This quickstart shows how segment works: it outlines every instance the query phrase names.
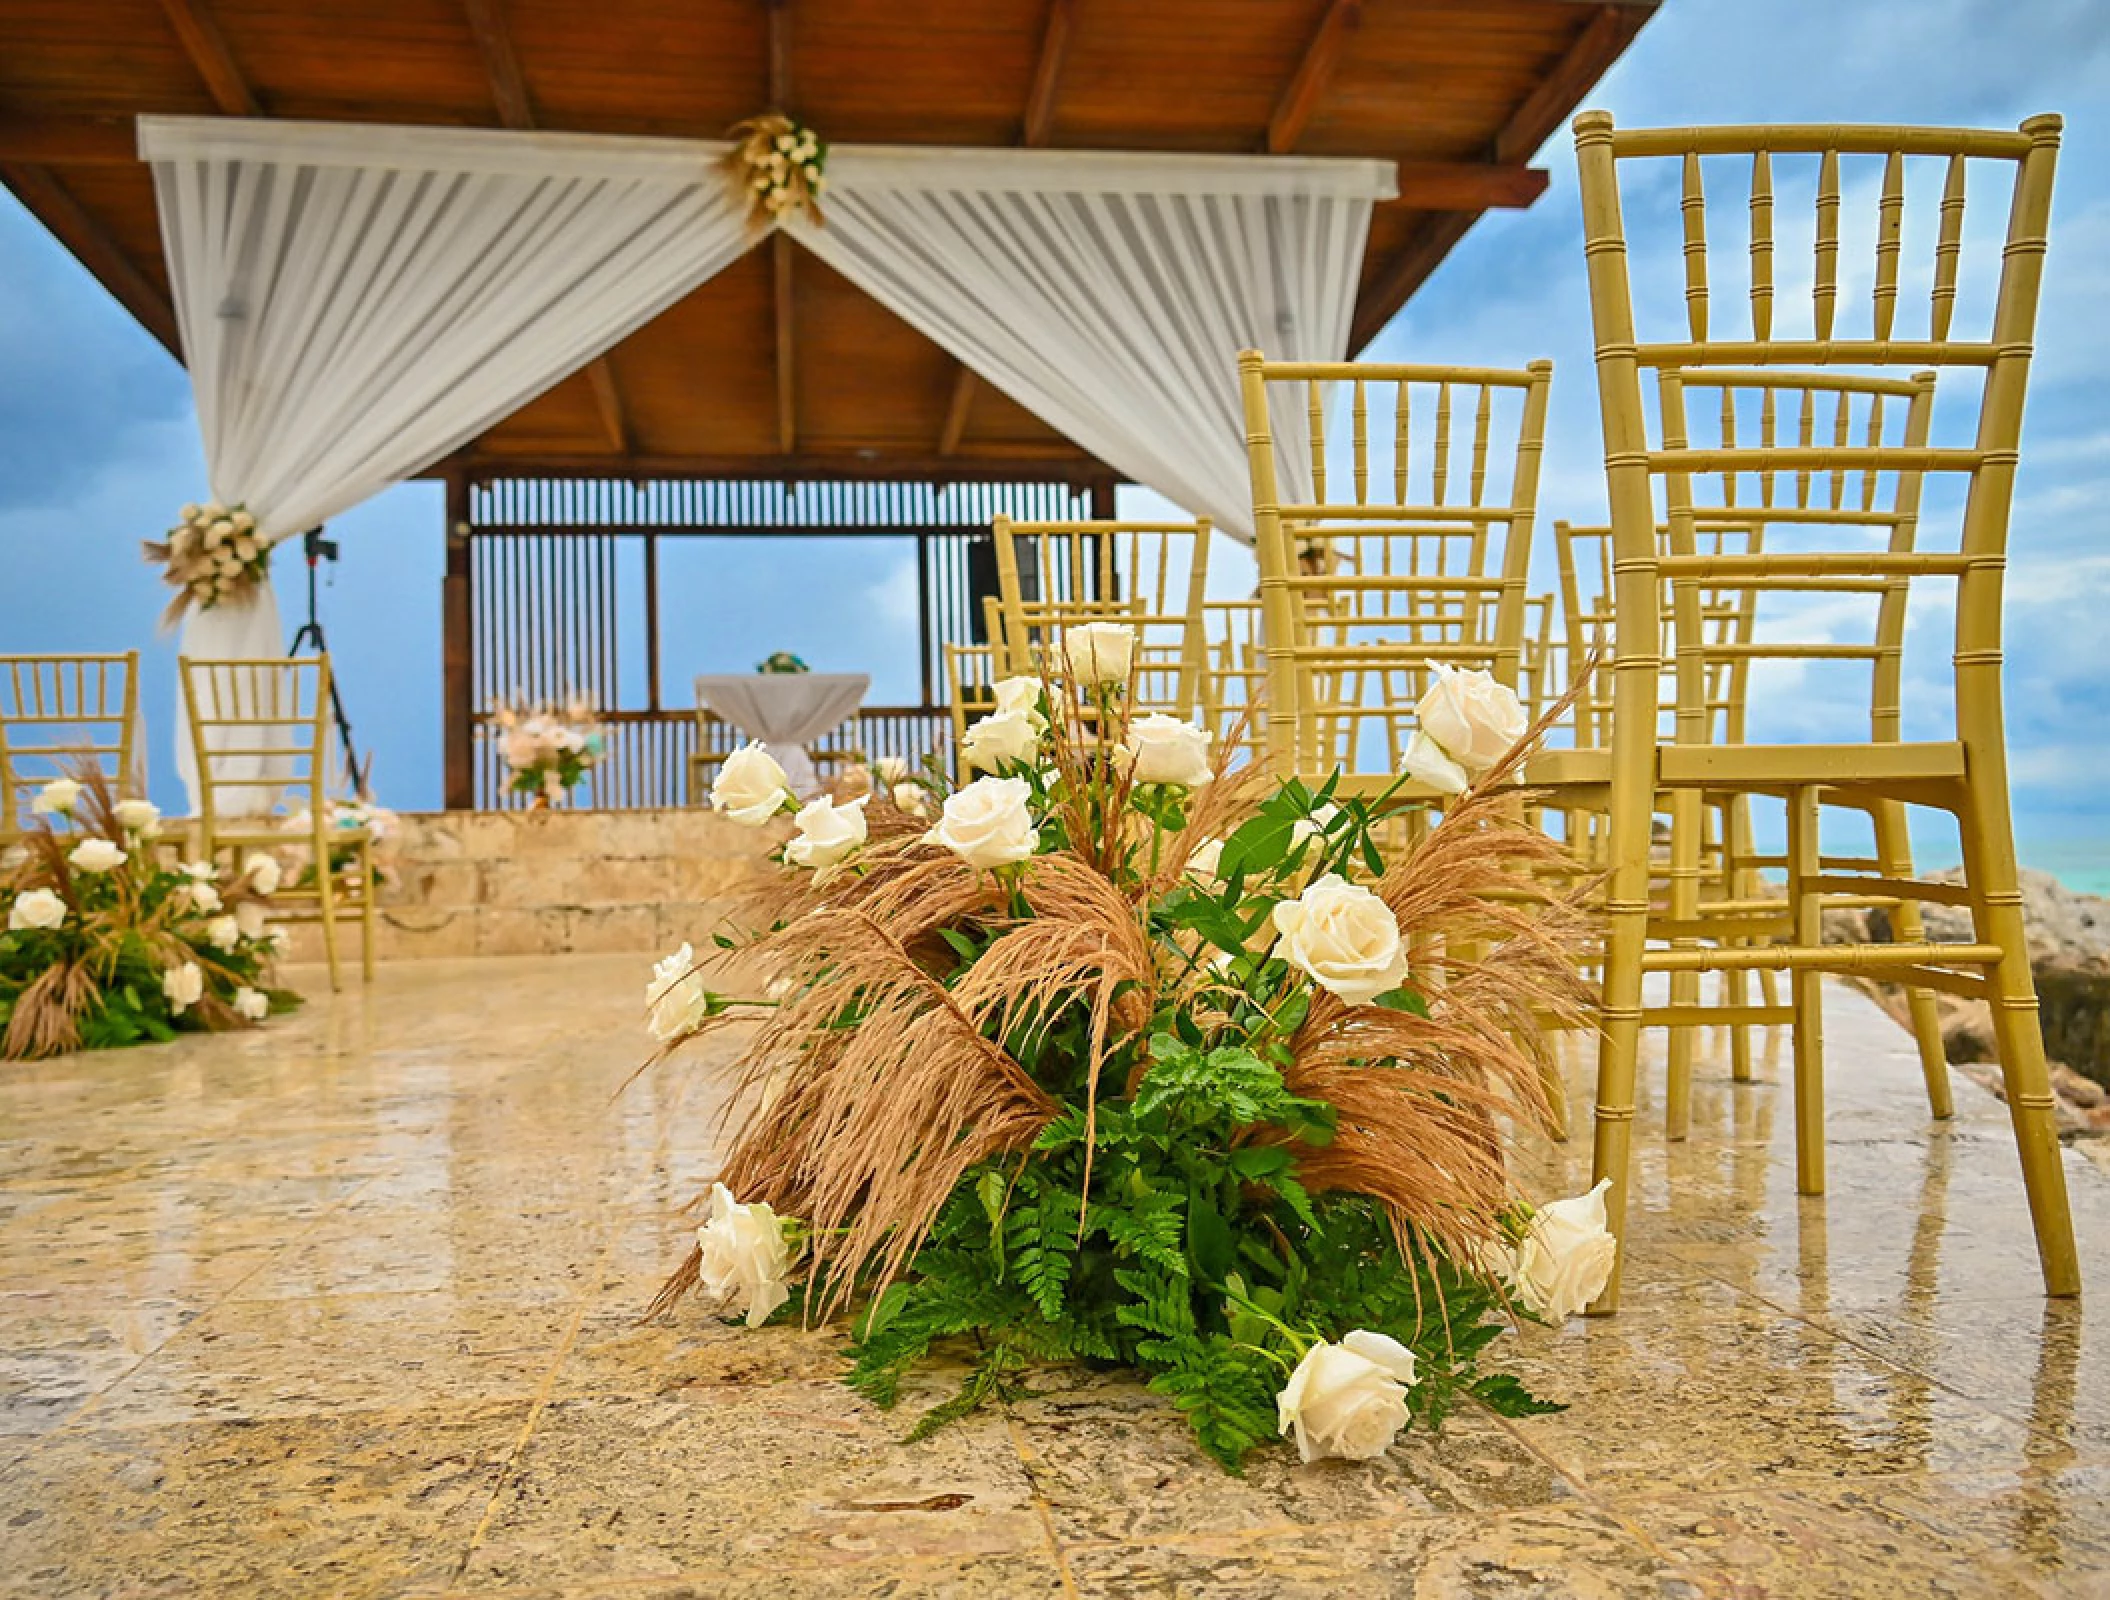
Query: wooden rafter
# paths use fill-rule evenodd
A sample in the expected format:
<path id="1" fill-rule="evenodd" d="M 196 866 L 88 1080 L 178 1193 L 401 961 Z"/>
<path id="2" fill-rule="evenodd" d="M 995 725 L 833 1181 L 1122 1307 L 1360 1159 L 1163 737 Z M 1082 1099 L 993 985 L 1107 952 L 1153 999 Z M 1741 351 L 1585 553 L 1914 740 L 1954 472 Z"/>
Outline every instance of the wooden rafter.
<path id="1" fill-rule="evenodd" d="M 222 114 L 234 116 L 254 116 L 262 114 L 262 106 L 234 60 L 207 0 L 161 0 L 162 7 L 187 56 Z"/>
<path id="2" fill-rule="evenodd" d="M 158 342 L 181 360 L 177 320 L 169 296 L 136 263 L 51 172 L 38 166 L 0 165 L 0 178 L 23 203 L 100 281 Z"/>
<path id="3" fill-rule="evenodd" d="M 427 469 L 421 477 L 444 477 L 456 470 L 478 481 L 510 477 L 741 478 L 770 479 L 918 479 L 939 482 L 1092 482 L 1105 476 L 1107 468 L 1066 446 L 1037 447 L 1009 446 L 1002 455 L 841 454 L 636 456 L 613 466 L 605 455 L 570 451 L 521 453 L 473 450 L 459 454 Z"/>
<path id="4" fill-rule="evenodd" d="M 974 372 L 962 364 L 958 369 L 952 394 L 949 400 L 940 436 L 939 451 L 940 456 L 952 456 L 958 449 L 964 433 L 977 381 Z"/>
<path id="5" fill-rule="evenodd" d="M 1552 133 L 1569 108 L 1601 77 L 1655 12 L 1655 0 L 1600 0 L 1556 65 L 1514 109 L 1488 145 L 1488 160 L 1499 168 L 1534 153 Z M 1352 328 L 1350 350 L 1359 350 L 1374 337 L 1469 230 L 1477 212 L 1433 212 L 1400 247 L 1363 291 Z"/>
<path id="6" fill-rule="evenodd" d="M 1399 199 L 1391 203 L 1420 211 L 1479 211 L 1491 208 L 1522 208 L 1534 203 L 1550 184 L 1546 169 L 1483 162 L 1401 161 L 1398 165 Z"/>
<path id="7" fill-rule="evenodd" d="M 625 455 L 631 454 L 635 446 L 621 394 L 616 382 L 609 358 L 604 355 L 591 362 L 586 370 L 603 427 L 613 448 Z"/>
<path id="8" fill-rule="evenodd" d="M 502 126 L 517 130 L 531 129 L 536 125 L 532 105 L 503 10 L 503 0 L 462 0 L 471 33 L 487 77 Z"/>
<path id="9" fill-rule="evenodd" d="M 1363 0 L 1332 0 L 1277 102 L 1266 131 L 1265 148 L 1269 153 L 1280 154 L 1292 151 L 1300 139 L 1343 56 L 1351 34 L 1361 21 Z"/>
<path id="10" fill-rule="evenodd" d="M 794 246 L 781 231 L 772 237 L 772 289 L 778 451 L 787 457 L 795 453 L 797 436 Z M 763 0 L 767 13 L 768 102 L 771 108 L 788 114 L 792 90 L 791 25 L 788 0 Z"/>

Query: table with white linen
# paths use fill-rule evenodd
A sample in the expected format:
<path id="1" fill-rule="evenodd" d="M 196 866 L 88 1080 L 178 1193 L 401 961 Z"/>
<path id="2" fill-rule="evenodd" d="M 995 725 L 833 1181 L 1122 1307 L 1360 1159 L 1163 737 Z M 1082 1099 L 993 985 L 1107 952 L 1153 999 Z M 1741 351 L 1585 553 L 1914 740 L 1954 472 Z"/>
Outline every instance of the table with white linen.
<path id="1" fill-rule="evenodd" d="M 741 731 L 748 739 L 763 743 L 784 770 L 794 792 L 804 797 L 819 791 L 819 777 L 804 746 L 857 713 L 870 686 L 869 674 L 801 672 L 791 673 L 703 674 L 694 680 L 699 703 Z"/>

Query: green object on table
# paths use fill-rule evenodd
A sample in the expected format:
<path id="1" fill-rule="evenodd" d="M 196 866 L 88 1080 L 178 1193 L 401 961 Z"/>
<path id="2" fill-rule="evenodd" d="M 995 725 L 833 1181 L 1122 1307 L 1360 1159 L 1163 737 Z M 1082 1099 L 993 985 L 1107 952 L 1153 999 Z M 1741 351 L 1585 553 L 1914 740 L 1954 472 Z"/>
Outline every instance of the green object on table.
<path id="1" fill-rule="evenodd" d="M 810 668 L 799 656 L 787 651 L 777 651 L 757 664 L 756 671 L 765 674 L 788 674 L 809 672 Z"/>

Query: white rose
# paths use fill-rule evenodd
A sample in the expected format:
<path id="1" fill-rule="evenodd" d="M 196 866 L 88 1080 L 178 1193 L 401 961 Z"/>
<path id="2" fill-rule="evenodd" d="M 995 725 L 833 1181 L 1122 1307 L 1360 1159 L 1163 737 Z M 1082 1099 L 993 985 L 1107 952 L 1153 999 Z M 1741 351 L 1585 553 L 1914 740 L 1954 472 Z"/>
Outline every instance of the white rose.
<path id="1" fill-rule="evenodd" d="M 119 802 L 114 809 L 115 817 L 123 828 L 129 832 L 143 836 L 150 836 L 156 828 L 161 815 L 157 807 L 148 801 L 140 799 L 130 799 Z"/>
<path id="2" fill-rule="evenodd" d="M 1474 774 L 1485 770 L 1500 760 L 1524 736 L 1530 721 L 1515 692 L 1483 670 L 1460 671 L 1438 662 L 1429 663 L 1436 677 L 1417 703 L 1415 713 L 1418 726 L 1459 765 Z"/>
<path id="3" fill-rule="evenodd" d="M 233 950 L 240 940 L 240 925 L 233 915 L 225 914 L 211 918 L 205 925 L 204 934 L 205 940 L 216 949 L 225 952 Z"/>
<path id="4" fill-rule="evenodd" d="M 1222 839 L 1212 837 L 1205 840 L 1190 853 L 1186 869 L 1189 873 L 1207 879 L 1214 880 L 1220 876 L 1220 862 L 1225 843 Z"/>
<path id="5" fill-rule="evenodd" d="M 1039 678 L 1023 675 L 1017 675 L 998 680 L 993 686 L 996 713 L 1018 712 L 1027 715 L 1042 732 L 1046 732 L 1046 720 L 1040 709 L 1043 686 Z"/>
<path id="6" fill-rule="evenodd" d="M 906 760 L 897 756 L 881 756 L 872 763 L 872 770 L 879 781 L 890 786 L 899 784 L 909 776 L 909 766 Z"/>
<path id="7" fill-rule="evenodd" d="M 946 800 L 939 823 L 925 835 L 926 840 L 949 848 L 971 866 L 992 868 L 1028 859 L 1037 848 L 1039 840 L 1028 807 L 1030 787 L 1022 778 L 981 778 L 960 789 Z"/>
<path id="8" fill-rule="evenodd" d="M 646 995 L 649 1029 L 657 1039 L 665 1041 L 690 1033 L 712 1014 L 712 995 L 698 969 L 692 945 L 685 941 L 675 952 L 655 964 Z"/>
<path id="9" fill-rule="evenodd" d="M 1294 1434 L 1301 1462 L 1308 1463 L 1328 1456 L 1367 1461 L 1381 1456 L 1408 1422 L 1407 1391 L 1416 1380 L 1416 1363 L 1412 1352 L 1385 1334 L 1354 1329 L 1337 1344 L 1320 1343 L 1305 1354 L 1278 1397 L 1278 1429 L 1284 1436 Z"/>
<path id="10" fill-rule="evenodd" d="M 253 531 L 256 525 L 254 516 L 246 510 L 236 510 L 231 515 L 230 520 L 237 533 L 248 533 Z"/>
<path id="11" fill-rule="evenodd" d="M 262 939 L 266 930 L 266 909 L 256 900 L 245 900 L 236 906 L 233 914 L 242 937 L 251 940 Z"/>
<path id="12" fill-rule="evenodd" d="M 212 861 L 200 861 L 183 862 L 178 869 L 180 873 L 198 883 L 210 884 L 217 878 L 217 870 Z"/>
<path id="13" fill-rule="evenodd" d="M 101 873 L 109 871 L 124 863 L 128 858 L 127 852 L 112 841 L 99 837 L 90 837 L 83 840 L 70 851 L 67 859 L 77 869 L 86 873 Z"/>
<path id="14" fill-rule="evenodd" d="M 282 881 L 282 868 L 276 857 L 259 852 L 250 855 L 244 864 L 243 873 L 249 880 L 256 893 L 268 897 L 276 892 Z"/>
<path id="15" fill-rule="evenodd" d="M 64 777 L 49 781 L 42 786 L 32 801 L 32 813 L 43 815 L 69 815 L 77 803 L 83 787 L 79 782 Z"/>
<path id="16" fill-rule="evenodd" d="M 198 518 L 201 513 L 202 507 L 196 503 L 186 503 L 179 509 L 179 517 L 186 523 Z"/>
<path id="17" fill-rule="evenodd" d="M 1062 649 L 1068 675 L 1072 681 L 1086 685 L 1125 684 L 1130 676 L 1135 648 L 1135 630 L 1129 626 L 1112 623 L 1089 623 L 1069 627 L 1063 632 Z"/>
<path id="18" fill-rule="evenodd" d="M 748 1327 L 759 1327 L 790 1295 L 784 1281 L 793 1264 L 793 1254 L 781 1221 L 768 1204 L 738 1204 L 724 1184 L 713 1184 L 709 1220 L 697 1231 L 700 1250 L 699 1285 L 704 1292 L 722 1300 L 744 1299 Z"/>
<path id="19" fill-rule="evenodd" d="M 1404 757 L 1405 775 L 1444 794 L 1461 794 L 1470 786 L 1470 774 L 1424 731 L 1417 729 L 1412 735 Z"/>
<path id="20" fill-rule="evenodd" d="M 1293 846 L 1324 834 L 1339 814 L 1339 808 L 1331 803 L 1321 805 L 1306 817 L 1297 819 L 1291 824 L 1290 839 Z"/>
<path id="21" fill-rule="evenodd" d="M 213 913 L 221 908 L 222 900 L 217 888 L 210 883 L 193 880 L 186 891 L 192 908 L 201 913 Z"/>
<path id="22" fill-rule="evenodd" d="M 261 1022 L 269 1015 L 269 998 L 261 991 L 248 987 L 243 987 L 236 990 L 232 1003 L 237 1014 L 252 1022 Z"/>
<path id="23" fill-rule="evenodd" d="M 785 772 L 761 743 L 749 743 L 732 752 L 725 760 L 712 785 L 711 800 L 713 809 L 727 814 L 732 820 L 747 826 L 760 826 L 776 816 L 793 797 Z"/>
<path id="24" fill-rule="evenodd" d="M 869 837 L 864 810 L 868 795 L 838 807 L 831 798 L 824 796 L 807 803 L 793 817 L 797 835 L 786 845 L 785 858 L 793 866 L 824 870 L 839 864 Z"/>
<path id="25" fill-rule="evenodd" d="M 928 815 L 929 807 L 928 795 L 919 785 L 904 783 L 893 787 L 890 797 L 895 808 L 907 815 L 920 817 Z"/>
<path id="26" fill-rule="evenodd" d="M 203 974 L 196 962 L 186 962 L 179 966 L 166 969 L 163 976 L 163 991 L 174 1013 L 180 1013 L 200 1000 L 204 989 Z"/>
<path id="27" fill-rule="evenodd" d="M 1017 711 L 999 711 L 982 718 L 967 729 L 961 740 L 961 755 L 968 765 L 979 770 L 994 772 L 1007 765 L 1027 763 L 1033 759 L 1038 747 L 1040 731 L 1025 713 Z"/>
<path id="28" fill-rule="evenodd" d="M 1582 1309 L 1602 1292 L 1613 1270 L 1617 1242 L 1608 1230 L 1604 1194 L 1612 1181 L 1606 1177 L 1586 1193 L 1550 1204 L 1537 1210 L 1522 1241 L 1517 1246 L 1511 1274 L 1520 1301 L 1529 1311 L 1557 1325 Z"/>
<path id="29" fill-rule="evenodd" d="M 9 911 L 8 926 L 10 931 L 56 929 L 64 922 L 67 906 L 57 893 L 49 889 L 33 889 L 18 895 Z"/>
<path id="30" fill-rule="evenodd" d="M 1277 903 L 1272 914 L 1285 958 L 1349 1005 L 1364 1004 L 1399 987 L 1408 972 L 1408 956 L 1395 915 L 1377 894 L 1329 873 L 1307 888 L 1297 900 Z"/>
<path id="31" fill-rule="evenodd" d="M 1134 781 L 1140 784 L 1166 784 L 1192 788 L 1208 783 L 1212 776 L 1208 753 L 1211 731 L 1162 713 L 1151 713 L 1133 719 L 1119 748 L 1124 761 L 1132 767 Z"/>

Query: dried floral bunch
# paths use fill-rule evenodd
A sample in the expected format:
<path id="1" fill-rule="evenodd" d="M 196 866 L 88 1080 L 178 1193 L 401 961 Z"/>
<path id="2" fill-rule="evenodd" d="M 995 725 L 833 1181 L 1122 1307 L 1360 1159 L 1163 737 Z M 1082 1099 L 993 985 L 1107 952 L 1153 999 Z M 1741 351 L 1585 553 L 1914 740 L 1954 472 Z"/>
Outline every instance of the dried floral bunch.
<path id="1" fill-rule="evenodd" d="M 825 168 L 829 146 L 810 128 L 780 113 L 769 113 L 742 121 L 728 132 L 734 146 L 725 159 L 729 171 L 745 196 L 751 221 L 770 224 L 794 212 L 803 212 L 817 223 L 823 221 L 818 203 L 825 186 Z"/>
<path id="2" fill-rule="evenodd" d="M 143 558 L 164 567 L 164 581 L 178 591 L 163 614 L 163 626 L 173 626 L 189 608 L 208 609 L 224 601 L 246 597 L 267 580 L 270 543 L 259 531 L 254 517 L 242 505 L 184 504 L 178 524 L 171 528 L 163 541 L 142 541 Z"/>
<path id="3" fill-rule="evenodd" d="M 548 804 L 566 795 L 601 758 L 606 748 L 593 706 L 577 697 L 561 707 L 541 705 L 531 707 L 495 706 L 492 715 L 500 731 L 500 753 L 511 775 L 508 787 L 514 792 L 535 796 L 538 804 Z"/>
<path id="4" fill-rule="evenodd" d="M 750 1321 L 854 1312 L 851 1384 L 884 1405 L 936 1342 L 972 1335 L 980 1353 L 964 1389 L 918 1424 L 921 1433 L 1004 1391 L 1030 1360 L 1077 1360 L 1134 1367 L 1188 1416 L 1203 1447 L 1231 1470 L 1266 1439 L 1294 1435 L 1301 1457 L 1379 1455 L 1410 1420 L 1433 1426 L 1467 1392 L 1505 1413 L 1547 1409 L 1511 1376 L 1480 1370 L 1482 1352 L 1515 1316 L 1561 1320 L 1601 1289 L 1612 1259 L 1600 1192 L 1535 1210 L 1508 1176 L 1503 1130 L 1544 1120 L 1542 1025 L 1579 1012 L 1572 908 L 1544 886 L 1563 867 L 1558 846 L 1526 825 L 1511 774 L 1535 727 L 1413 846 L 1388 860 L 1378 847 L 1408 809 L 1393 790 L 1369 799 L 1233 770 L 1202 727 L 1130 712 L 1133 630 L 1101 623 L 1069 630 L 1055 676 L 1000 683 L 996 710 L 970 731 L 968 757 L 987 774 L 945 795 L 935 823 L 908 815 L 880 773 L 861 800 L 796 802 L 767 752 L 750 746 L 725 764 L 713 803 L 757 827 L 792 814 L 781 858 L 798 875 L 767 933 L 714 935 L 719 957 L 770 964 L 773 997 L 742 1001 L 717 992 L 687 946 L 658 965 L 648 992 L 649 1022 L 668 1050 L 733 1018 L 758 1019 L 737 1069 L 746 1113 L 693 1250 L 655 1304 L 665 1310 L 698 1285 Z"/>
<path id="5" fill-rule="evenodd" d="M 0 861 L 0 1056 L 21 1059 L 165 1039 L 184 1029 L 221 1030 L 251 1026 L 299 1001 L 270 983 L 281 934 L 265 925 L 268 899 L 279 888 L 282 869 L 274 856 L 254 853 L 229 873 L 206 861 L 166 865 L 154 842 L 161 823 L 157 809 L 144 799 L 116 800 L 98 769 L 45 784 L 32 802 L 37 824 Z"/>

